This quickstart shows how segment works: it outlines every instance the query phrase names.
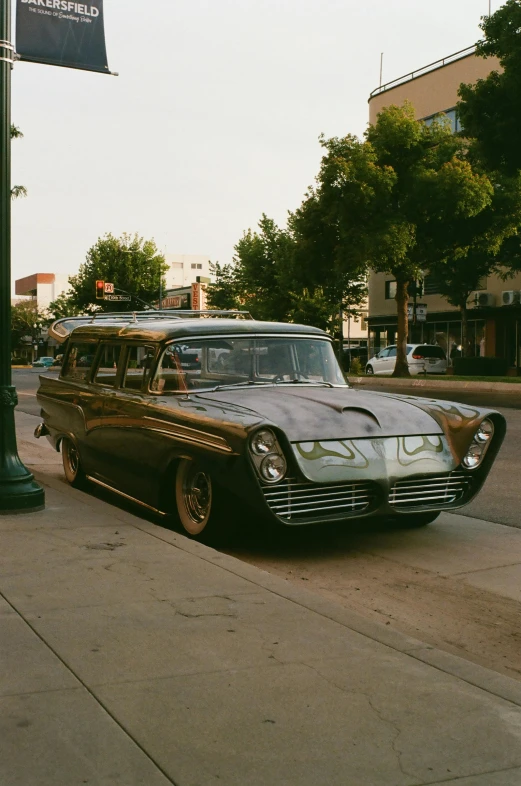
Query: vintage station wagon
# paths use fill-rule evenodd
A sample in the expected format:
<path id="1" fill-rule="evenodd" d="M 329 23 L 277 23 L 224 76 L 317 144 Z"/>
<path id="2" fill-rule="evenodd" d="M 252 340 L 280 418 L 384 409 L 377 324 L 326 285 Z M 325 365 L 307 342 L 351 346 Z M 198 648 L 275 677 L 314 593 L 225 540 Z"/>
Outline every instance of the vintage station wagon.
<path id="1" fill-rule="evenodd" d="M 500 413 L 455 403 L 354 389 L 347 384 L 337 362 L 330 337 L 319 329 L 303 325 L 259 322 L 240 312 L 171 312 L 165 311 L 64 319 L 53 324 L 50 334 L 68 343 L 59 378 L 42 375 L 38 394 L 43 420 L 35 435 L 46 436 L 62 454 L 65 476 L 72 485 L 94 482 L 159 513 L 176 517 L 186 535 L 209 542 L 224 533 L 238 510 L 241 526 L 248 526 L 250 509 L 284 525 L 314 524 L 336 520 L 390 518 L 415 526 L 431 522 L 444 510 L 452 510 L 468 503 L 482 487 L 503 439 L 506 422 Z"/>

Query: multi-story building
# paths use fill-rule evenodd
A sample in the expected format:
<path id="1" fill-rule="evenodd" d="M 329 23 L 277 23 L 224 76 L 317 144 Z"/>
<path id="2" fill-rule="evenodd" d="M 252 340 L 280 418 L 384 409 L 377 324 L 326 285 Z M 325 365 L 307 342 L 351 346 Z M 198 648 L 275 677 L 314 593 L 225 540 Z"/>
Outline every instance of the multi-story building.
<path id="1" fill-rule="evenodd" d="M 207 256 L 201 255 L 186 255 L 170 254 L 166 253 L 165 259 L 170 268 L 166 275 L 166 289 L 169 290 L 177 288 L 190 286 L 196 282 L 198 276 L 210 278 L 210 261 Z"/>
<path id="2" fill-rule="evenodd" d="M 52 302 L 68 289 L 68 276 L 49 273 L 38 273 L 15 281 L 15 295 L 23 297 L 30 297 L 35 303 L 38 310 L 43 311 L 47 309 Z"/>
<path id="3" fill-rule="evenodd" d="M 444 113 L 450 120 L 454 131 L 460 131 L 456 109 L 460 83 L 473 83 L 501 67 L 496 59 L 477 57 L 472 47 L 438 61 L 373 90 L 369 100 L 370 122 L 374 124 L 380 111 L 389 105 L 402 105 L 407 99 L 414 107 L 417 119 L 429 123 L 437 114 Z M 469 301 L 469 334 L 477 355 L 505 357 L 511 367 L 521 370 L 521 274 L 504 282 L 495 275 L 480 282 L 480 289 Z M 426 273 L 421 303 L 426 305 L 426 320 L 410 326 L 410 341 L 437 343 L 445 350 L 449 358 L 461 344 L 461 317 L 457 308 L 451 306 L 439 293 L 436 280 Z M 397 324 L 395 294 L 395 283 L 390 275 L 372 274 L 369 281 L 369 313 L 368 317 L 370 352 L 377 351 L 396 340 Z"/>

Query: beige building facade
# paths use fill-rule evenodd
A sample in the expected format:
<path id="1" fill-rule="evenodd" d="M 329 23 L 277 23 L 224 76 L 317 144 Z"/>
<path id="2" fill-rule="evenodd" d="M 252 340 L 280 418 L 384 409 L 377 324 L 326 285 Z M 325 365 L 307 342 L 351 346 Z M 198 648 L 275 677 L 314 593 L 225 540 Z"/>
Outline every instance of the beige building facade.
<path id="1" fill-rule="evenodd" d="M 483 59 L 474 55 L 474 47 L 457 53 L 378 88 L 371 95 L 369 101 L 370 123 L 375 123 L 379 112 L 389 105 L 401 105 L 407 100 L 413 104 L 417 119 L 428 122 L 439 113 L 447 114 L 454 131 L 460 130 L 456 110 L 459 84 L 472 83 L 487 76 L 492 70 L 501 70 L 496 58 Z M 506 358 L 509 367 L 521 371 L 521 274 L 505 281 L 493 276 L 480 282 L 480 289 L 472 295 L 468 304 L 470 339 L 476 356 L 492 356 Z M 437 343 L 445 350 L 449 359 L 458 354 L 461 343 L 461 319 L 458 309 L 452 306 L 438 293 L 436 282 L 426 271 L 423 286 L 423 293 L 416 301 L 426 306 L 426 320 L 410 325 L 409 338 L 411 342 Z M 374 353 L 396 340 L 397 321 L 392 276 L 383 274 L 371 274 L 369 282 L 369 353 Z"/>

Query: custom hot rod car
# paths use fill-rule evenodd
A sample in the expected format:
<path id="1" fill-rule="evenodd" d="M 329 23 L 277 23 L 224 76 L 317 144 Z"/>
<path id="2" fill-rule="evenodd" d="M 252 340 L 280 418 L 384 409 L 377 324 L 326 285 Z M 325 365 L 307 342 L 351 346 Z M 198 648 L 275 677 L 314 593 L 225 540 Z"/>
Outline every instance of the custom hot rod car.
<path id="1" fill-rule="evenodd" d="M 250 508 L 285 525 L 314 524 L 327 521 L 385 517 L 415 526 L 432 522 L 441 511 L 457 509 L 470 501 L 483 485 L 505 434 L 505 420 L 499 412 L 435 400 L 354 389 L 345 382 L 328 335 L 315 327 L 255 321 L 242 312 L 157 312 L 61 319 L 51 327 L 50 334 L 67 344 L 59 378 L 42 375 L 38 398 L 43 418 L 35 436 L 46 436 L 62 454 L 65 476 L 72 485 L 94 482 L 159 513 L 176 516 L 187 536 L 208 541 L 223 533 L 237 510 L 243 526 L 248 526 Z"/>

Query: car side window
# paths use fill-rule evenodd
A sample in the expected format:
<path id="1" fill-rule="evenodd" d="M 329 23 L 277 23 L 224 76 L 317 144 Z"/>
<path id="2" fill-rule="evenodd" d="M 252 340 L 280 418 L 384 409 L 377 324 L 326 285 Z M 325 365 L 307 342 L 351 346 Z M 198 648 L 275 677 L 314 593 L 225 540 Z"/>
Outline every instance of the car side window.
<path id="1" fill-rule="evenodd" d="M 126 365 L 123 377 L 122 387 L 126 389 L 141 390 L 148 382 L 156 353 L 156 348 L 152 345 L 132 345 L 128 347 Z"/>
<path id="2" fill-rule="evenodd" d="M 388 354 L 387 357 L 396 357 L 397 353 L 397 351 L 396 347 L 393 347 L 388 350 Z"/>
<path id="3" fill-rule="evenodd" d="M 388 349 L 384 349 L 378 354 L 377 358 L 379 359 L 383 359 L 389 356 L 389 351 Z"/>
<path id="4" fill-rule="evenodd" d="M 66 360 L 61 373 L 62 378 L 77 381 L 84 381 L 89 378 L 92 366 L 95 358 L 97 347 L 97 343 L 76 343 L 72 342 L 69 349 Z"/>
<path id="5" fill-rule="evenodd" d="M 121 356 L 122 344 L 104 344 L 102 348 L 94 380 L 96 384 L 113 387 L 116 385 L 119 364 Z"/>

